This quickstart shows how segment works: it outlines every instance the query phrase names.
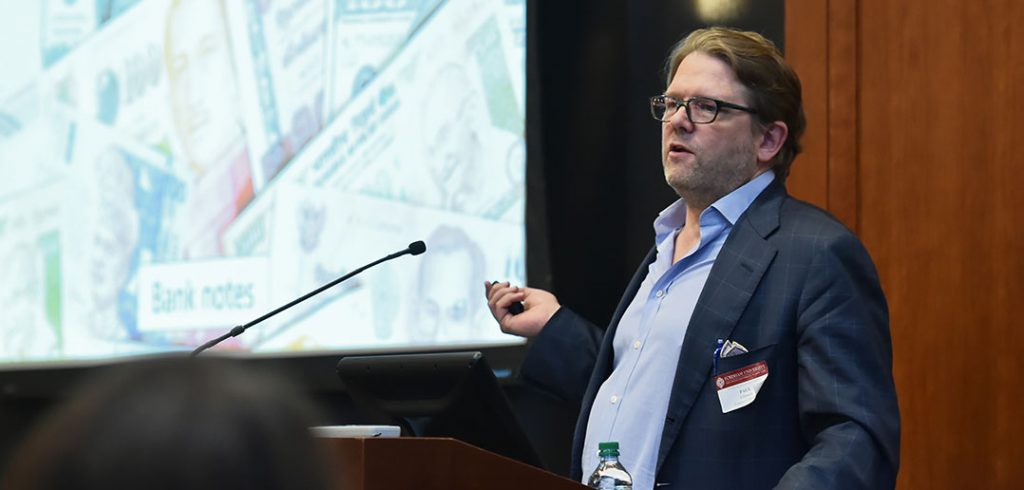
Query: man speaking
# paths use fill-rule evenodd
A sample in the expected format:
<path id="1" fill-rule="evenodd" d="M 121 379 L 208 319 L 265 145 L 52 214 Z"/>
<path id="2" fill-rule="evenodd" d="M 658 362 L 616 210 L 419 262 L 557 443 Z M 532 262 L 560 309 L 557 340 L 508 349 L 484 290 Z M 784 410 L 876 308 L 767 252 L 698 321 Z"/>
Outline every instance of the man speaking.
<path id="1" fill-rule="evenodd" d="M 799 80 L 772 43 L 758 34 L 711 27 L 691 33 L 673 49 L 668 62 L 668 85 L 664 93 L 650 98 L 652 116 L 662 123 L 662 160 L 666 181 L 681 197 L 654 220 L 655 244 L 630 284 L 605 332 L 559 304 L 551 292 L 501 283 L 486 286 L 490 309 L 504 332 L 536 338 L 521 369 L 523 378 L 563 397 L 583 402 L 573 448 L 572 477 L 583 480 L 597 465 L 598 442 L 619 441 L 623 462 L 638 488 L 892 488 L 895 484 L 899 455 L 899 416 L 892 374 L 892 357 L 887 308 L 875 267 L 858 238 L 828 213 L 788 196 L 784 184 L 805 126 Z M 508 308 L 521 301 L 526 311 L 513 315 Z"/>

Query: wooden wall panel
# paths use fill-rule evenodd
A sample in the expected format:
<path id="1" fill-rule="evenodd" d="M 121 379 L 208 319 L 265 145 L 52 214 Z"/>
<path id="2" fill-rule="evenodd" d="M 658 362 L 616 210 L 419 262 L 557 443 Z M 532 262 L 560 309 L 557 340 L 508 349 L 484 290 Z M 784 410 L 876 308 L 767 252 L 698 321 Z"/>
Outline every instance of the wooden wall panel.
<path id="1" fill-rule="evenodd" d="M 1024 475 L 1021 439 L 1024 434 L 1024 420 L 1015 415 L 1022 410 L 1020 348 L 1024 343 L 1015 297 L 1024 292 L 1024 241 L 1020 231 L 1024 192 L 1017 191 L 1022 173 L 1010 146 L 1024 133 L 1024 101 L 1018 88 L 1024 86 L 1024 66 L 1016 49 L 1024 45 L 1019 26 L 1024 23 L 1024 10 L 1019 0 L 959 1 L 913 1 L 862 0 L 860 108 L 861 235 L 878 263 L 890 304 L 897 361 L 895 370 L 904 421 L 902 488 L 1020 488 Z"/>
<path id="2" fill-rule="evenodd" d="M 786 6 L 786 58 L 800 75 L 808 127 L 803 140 L 804 151 L 798 158 L 787 186 L 791 194 L 828 210 L 854 231 L 858 229 L 857 116 L 858 87 L 857 0 L 788 0 Z"/>
<path id="3" fill-rule="evenodd" d="M 790 193 L 799 198 L 823 208 L 828 208 L 828 127 L 827 123 L 828 113 L 828 2 L 819 0 L 787 0 L 785 7 L 785 57 L 798 73 L 802 84 L 802 94 L 807 122 L 807 127 L 803 140 L 803 151 L 795 160 L 787 181 L 787 187 Z"/>
<path id="4" fill-rule="evenodd" d="M 828 7 L 828 104 L 829 112 L 827 133 L 829 145 L 828 164 L 828 210 L 855 231 L 859 231 L 858 194 L 860 186 L 858 171 L 858 59 L 858 24 L 856 0 L 828 0 Z"/>
<path id="5" fill-rule="evenodd" d="M 895 374 L 903 422 L 899 489 L 1020 488 L 1024 479 L 1024 419 L 1020 418 L 1024 397 L 1021 393 L 1024 326 L 1016 301 L 1024 295 L 1024 191 L 1018 189 L 1022 175 L 1013 143 L 1024 135 L 1024 56 L 1017 51 L 1024 45 L 1024 3 L 1017 0 L 825 0 L 825 16 L 807 0 L 789 0 L 787 7 L 787 54 L 803 79 L 809 112 L 824 99 L 828 108 L 824 131 L 808 132 L 807 148 L 825 148 L 827 208 L 848 223 L 852 208 L 854 225 L 877 263 L 890 305 Z M 802 39 L 824 41 L 828 47 L 796 45 Z M 856 110 L 847 112 L 851 96 Z"/>

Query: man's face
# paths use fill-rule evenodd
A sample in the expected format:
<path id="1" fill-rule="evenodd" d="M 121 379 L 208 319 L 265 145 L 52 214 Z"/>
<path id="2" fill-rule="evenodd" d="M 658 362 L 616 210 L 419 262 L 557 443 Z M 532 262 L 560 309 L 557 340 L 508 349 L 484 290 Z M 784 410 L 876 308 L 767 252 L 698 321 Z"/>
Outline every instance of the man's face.
<path id="1" fill-rule="evenodd" d="M 175 121 L 182 143 L 197 172 L 201 173 L 219 160 L 240 135 L 237 119 L 237 108 L 234 98 L 235 82 L 229 44 L 226 36 L 219 2 L 207 0 L 182 0 L 168 15 L 166 43 L 167 63 Z"/>
<path id="2" fill-rule="evenodd" d="M 697 205 L 706 206 L 747 182 L 763 170 L 758 167 L 756 149 L 761 139 L 753 134 L 753 115 L 740 111 L 721 109 L 714 122 L 707 124 L 693 124 L 687 118 L 685 108 L 680 108 L 670 121 L 663 123 L 662 156 L 666 181 L 681 196 Z M 700 52 L 696 52 L 687 56 L 680 64 L 665 94 L 681 100 L 696 96 L 708 97 L 748 107 L 745 89 L 725 62 Z"/>

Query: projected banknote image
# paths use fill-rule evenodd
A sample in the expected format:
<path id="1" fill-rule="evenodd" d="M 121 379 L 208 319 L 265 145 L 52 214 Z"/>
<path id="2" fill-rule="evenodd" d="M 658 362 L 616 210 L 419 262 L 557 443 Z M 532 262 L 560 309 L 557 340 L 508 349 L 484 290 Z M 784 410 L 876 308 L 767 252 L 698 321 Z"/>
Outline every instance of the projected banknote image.
<path id="1" fill-rule="evenodd" d="M 97 348 L 148 351 L 138 325 L 137 271 L 141 265 L 182 259 L 183 254 L 179 223 L 187 200 L 187 188 L 183 181 L 166 169 L 166 156 L 144 146 L 120 138 L 117 133 L 97 123 L 79 120 L 74 123 L 73 141 L 67 154 L 68 172 L 65 179 L 64 214 L 67 221 L 65 239 L 62 244 L 64 255 L 76 259 L 65 263 L 66 310 L 68 319 L 66 350 L 86 356 Z"/>
<path id="2" fill-rule="evenodd" d="M 394 249 L 422 237 L 428 244 L 427 261 L 388 262 L 333 290 L 270 321 L 263 329 L 257 350 L 304 349 L 333 349 L 347 346 L 402 345 L 498 341 L 503 337 L 497 329 L 486 328 L 486 308 L 479 290 L 488 273 L 523 280 L 521 254 L 523 237 L 520 226 L 351 192 L 284 182 L 276 188 L 273 202 L 266 208 L 273 232 L 267 235 L 271 258 L 268 262 L 272 303 L 285 302 L 295 289 L 307 290 L 341 275 Z"/>
<path id="3" fill-rule="evenodd" d="M 332 119 L 345 104 L 375 78 L 380 69 L 405 41 L 413 28 L 441 4 L 438 0 L 400 0 L 385 2 L 327 2 L 328 10 L 326 69 L 332 81 L 326 88 L 326 119 Z"/>
<path id="4" fill-rule="evenodd" d="M 461 228 L 446 224 L 437 227 L 427 236 L 434 252 L 419 263 L 414 284 L 414 314 L 408 318 L 409 337 L 413 342 L 432 343 L 444 339 L 473 339 L 481 335 L 486 322 L 483 316 L 486 310 L 482 296 L 473 292 L 486 277 L 483 249 Z M 462 287 L 451 287 L 458 283 L 466 284 Z"/>
<path id="5" fill-rule="evenodd" d="M 240 92 L 246 103 L 247 138 L 254 157 L 253 169 L 257 185 L 261 186 L 273 178 L 284 164 L 320 130 L 322 122 L 325 79 L 324 58 L 327 28 L 326 10 L 331 1 L 233 1 L 226 3 L 228 15 L 235 33 L 234 52 L 241 78 Z"/>
<path id="6" fill-rule="evenodd" d="M 374 196 L 499 220 L 521 221 L 524 199 L 521 182 L 508 179 L 507 155 L 523 144 L 522 78 L 514 76 L 507 25 L 501 22 L 501 2 L 469 1 L 444 3 L 414 34 L 407 47 L 400 52 L 343 109 L 312 144 L 290 164 L 282 178 L 337 189 L 353 190 Z"/>
<path id="7" fill-rule="evenodd" d="M 59 198 L 63 190 L 59 183 L 53 182 L 8 198 L 0 207 L 0 271 L 4 279 L 0 284 L 0 345 L 0 355 L 10 359 L 37 360 L 59 355 L 63 340 L 61 283 L 60 218 Z"/>
<path id="8" fill-rule="evenodd" d="M 37 2 L 0 1 L 26 22 L 0 21 L 0 52 L 10 72 L 0 83 L 0 233 L 0 269 L 8 279 L 0 289 L 5 315 L 0 323 L 0 365 L 25 361 L 78 360 L 191 348 L 415 240 L 426 240 L 428 253 L 382 265 L 224 344 L 221 349 L 268 352 L 519 343 L 489 327 L 479 285 L 489 277 L 524 282 L 525 141 L 524 137 L 525 1 L 519 0 L 44 0 Z"/>
<path id="9" fill-rule="evenodd" d="M 39 76 L 43 69 L 57 62 L 91 34 L 135 4 L 139 0 L 40 0 L 29 2 L 21 0 L 0 0 L 0 10 L 4 15 L 0 16 L 0 46 L 8 46 L 2 52 L 4 64 L 4 76 L 0 78 L 0 101 L 4 99 L 14 91 L 23 87 Z"/>
<path id="10" fill-rule="evenodd" d="M 222 255 L 221 234 L 253 196 L 252 171 L 239 112 L 237 93 L 238 84 L 225 22 L 225 12 L 221 2 L 205 0 L 172 0 L 165 15 L 164 44 L 164 59 L 167 69 L 171 108 L 176 134 L 181 146 L 181 154 L 188 165 L 193 183 L 188 213 L 190 225 L 185 239 L 189 258 L 203 258 Z"/>
<path id="11" fill-rule="evenodd" d="M 187 252 L 192 258 L 220 255 L 219 234 L 252 197 L 251 169 L 241 119 L 229 38 L 220 2 L 199 0 L 153 0 L 140 3 L 109 22 L 63 58 L 42 76 L 42 89 L 51 100 L 64 104 L 72 111 L 114 128 L 129 138 L 173 156 L 177 164 L 174 171 L 193 186 L 190 228 L 185 234 Z"/>
<path id="12" fill-rule="evenodd" d="M 63 157 L 66 152 L 69 132 L 69 120 L 67 115 L 46 104 L 39 91 L 29 87 L 0 104 L 0 156 L 6 157 L 1 163 L 4 173 L 0 183 L 0 196 L 11 196 L 45 187 L 52 181 L 60 178 L 64 170 Z"/>

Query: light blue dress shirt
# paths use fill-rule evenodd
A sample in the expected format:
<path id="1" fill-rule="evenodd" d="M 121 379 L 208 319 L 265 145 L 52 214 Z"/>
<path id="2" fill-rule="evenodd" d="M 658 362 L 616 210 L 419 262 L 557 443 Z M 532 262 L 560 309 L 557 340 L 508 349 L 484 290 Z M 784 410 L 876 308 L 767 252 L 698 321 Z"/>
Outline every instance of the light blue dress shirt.
<path id="1" fill-rule="evenodd" d="M 589 416 L 582 458 L 584 484 L 599 462 L 598 442 L 617 441 L 620 447 L 620 461 L 633 477 L 634 489 L 649 489 L 653 487 L 658 453 L 671 391 L 684 337 L 697 301 L 715 261 L 733 226 L 750 204 L 774 179 L 774 172 L 768 171 L 715 202 L 700 214 L 700 241 L 696 248 L 676 263 L 672 263 L 676 237 L 685 222 L 685 203 L 680 199 L 660 213 L 654 222 L 657 255 L 637 293 L 623 315 L 615 333 L 613 371 L 600 387 Z"/>

